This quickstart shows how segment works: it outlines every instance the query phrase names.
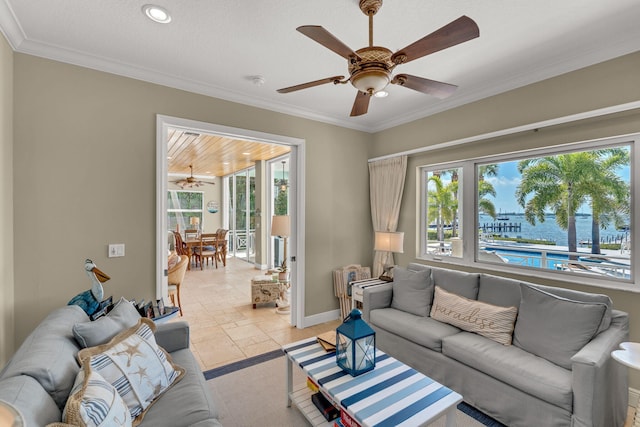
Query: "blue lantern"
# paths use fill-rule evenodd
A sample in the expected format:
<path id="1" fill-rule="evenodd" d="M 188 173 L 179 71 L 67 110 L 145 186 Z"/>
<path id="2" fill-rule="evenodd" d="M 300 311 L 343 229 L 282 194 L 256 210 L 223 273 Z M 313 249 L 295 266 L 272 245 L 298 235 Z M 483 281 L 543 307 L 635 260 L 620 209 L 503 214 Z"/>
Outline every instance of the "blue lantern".
<path id="1" fill-rule="evenodd" d="M 341 325 L 336 329 L 336 361 L 338 366 L 346 372 L 353 376 L 357 376 L 374 369 L 375 365 L 375 332 L 365 321 L 361 319 L 361 311 L 354 308 Z"/>

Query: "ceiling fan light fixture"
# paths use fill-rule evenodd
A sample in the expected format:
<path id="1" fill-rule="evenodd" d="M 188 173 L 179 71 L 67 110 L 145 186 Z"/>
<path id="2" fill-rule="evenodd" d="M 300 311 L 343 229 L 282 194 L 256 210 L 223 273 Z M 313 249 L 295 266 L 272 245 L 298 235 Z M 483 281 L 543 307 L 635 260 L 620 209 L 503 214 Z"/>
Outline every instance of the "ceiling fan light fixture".
<path id="1" fill-rule="evenodd" d="M 386 70 L 380 69 L 370 69 L 366 70 L 363 70 L 356 73 L 352 76 L 351 81 L 352 85 L 360 91 L 371 95 L 379 91 L 382 91 L 390 82 L 389 74 Z"/>
<path id="2" fill-rule="evenodd" d="M 384 98 L 388 96 L 390 94 L 385 90 L 381 90 L 374 93 L 374 96 L 378 98 Z"/>
<path id="3" fill-rule="evenodd" d="M 145 4 L 142 8 L 144 14 L 150 19 L 155 22 L 165 24 L 170 23 L 172 19 L 168 11 L 162 7 L 156 5 L 150 4 Z"/>

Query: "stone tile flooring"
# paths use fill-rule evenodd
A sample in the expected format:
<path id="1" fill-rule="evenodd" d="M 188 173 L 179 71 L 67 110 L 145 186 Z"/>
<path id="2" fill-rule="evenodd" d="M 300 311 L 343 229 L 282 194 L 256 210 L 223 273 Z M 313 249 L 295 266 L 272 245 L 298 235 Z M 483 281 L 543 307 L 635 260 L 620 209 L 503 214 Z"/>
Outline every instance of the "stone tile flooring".
<path id="1" fill-rule="evenodd" d="M 240 259 L 228 258 L 226 267 L 220 264 L 218 269 L 205 263 L 204 269 L 194 268 L 187 272 L 181 290 L 183 317 L 177 318 L 189 321 L 191 347 L 204 371 L 281 348 L 282 345 L 316 335 L 335 328 L 340 324 L 339 320 L 302 329 L 292 327 L 289 322 L 289 315 L 275 314 L 275 303 L 260 304 L 254 310 L 251 303 L 251 278 L 263 273 L 252 265 Z"/>

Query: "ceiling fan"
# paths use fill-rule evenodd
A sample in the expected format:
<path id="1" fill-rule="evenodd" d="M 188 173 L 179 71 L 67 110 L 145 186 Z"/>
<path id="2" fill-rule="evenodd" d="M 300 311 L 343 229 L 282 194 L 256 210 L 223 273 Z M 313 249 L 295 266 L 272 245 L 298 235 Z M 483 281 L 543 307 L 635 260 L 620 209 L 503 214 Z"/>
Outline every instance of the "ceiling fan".
<path id="1" fill-rule="evenodd" d="M 184 187 L 190 188 L 203 186 L 207 184 L 215 185 L 215 183 L 202 181 L 197 179 L 193 176 L 193 166 L 189 165 L 191 172 L 191 176 L 172 182 L 177 185 L 182 189 L 186 188 Z"/>
<path id="2" fill-rule="evenodd" d="M 391 74 L 397 66 L 475 38 L 479 36 L 479 27 L 470 17 L 463 16 L 400 50 L 393 53 L 387 48 L 373 45 L 373 17 L 382 5 L 382 0 L 360 0 L 359 5 L 362 12 L 369 17 L 369 46 L 355 52 L 322 27 L 309 25 L 298 27 L 298 31 L 348 60 L 348 70 L 351 77 L 338 76 L 330 77 L 285 88 L 279 89 L 278 93 L 287 93 L 328 83 L 343 84 L 350 82 L 358 90 L 350 116 L 358 116 L 367 113 L 371 96 L 383 90 L 390 83 L 402 86 L 443 99 L 451 95 L 458 86 L 407 74 Z"/>

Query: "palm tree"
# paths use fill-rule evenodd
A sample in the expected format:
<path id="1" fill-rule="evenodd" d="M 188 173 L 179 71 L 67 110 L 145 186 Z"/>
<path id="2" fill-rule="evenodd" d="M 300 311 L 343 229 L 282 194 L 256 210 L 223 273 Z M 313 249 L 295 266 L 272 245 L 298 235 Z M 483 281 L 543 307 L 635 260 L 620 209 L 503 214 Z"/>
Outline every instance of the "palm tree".
<path id="1" fill-rule="evenodd" d="M 595 158 L 591 170 L 591 178 L 580 184 L 580 191 L 584 192 L 588 198 L 592 213 L 592 241 L 591 254 L 600 254 L 600 229 L 605 228 L 612 223 L 618 226 L 623 222 L 625 217 L 630 211 L 629 198 L 629 185 L 614 172 L 620 167 L 629 164 L 629 150 L 619 148 L 593 151 Z"/>
<path id="2" fill-rule="evenodd" d="M 518 171 L 522 174 L 522 179 L 516 190 L 516 198 L 518 202 L 525 210 L 525 219 L 534 226 L 536 221 L 545 222 L 545 211 L 548 207 L 555 213 L 557 224 L 567 231 L 569 253 L 577 252 L 576 221 L 575 214 L 580 206 L 585 200 L 586 195 L 580 186 L 591 178 L 591 173 L 593 169 L 594 152 L 579 152 L 532 159 L 521 160 L 518 164 Z M 570 255 L 571 260 L 577 259 L 577 255 Z M 527 201 L 529 195 L 533 196 Z"/>
<path id="3" fill-rule="evenodd" d="M 444 225 L 454 221 L 458 205 L 458 200 L 454 197 L 454 193 L 457 192 L 458 182 L 452 182 L 445 185 L 440 176 L 434 173 L 428 180 L 434 184 L 435 189 L 428 191 L 428 218 L 436 218 L 437 238 L 441 243 L 444 239 Z"/>
<path id="4" fill-rule="evenodd" d="M 491 183 L 485 180 L 485 176 L 491 176 L 495 177 L 498 173 L 499 165 L 495 164 L 488 164 L 486 165 L 482 165 L 478 167 L 478 209 L 479 213 L 487 214 L 495 220 L 496 216 L 496 211 L 494 203 L 485 197 L 489 195 L 495 197 L 496 193 L 495 189 Z"/>

